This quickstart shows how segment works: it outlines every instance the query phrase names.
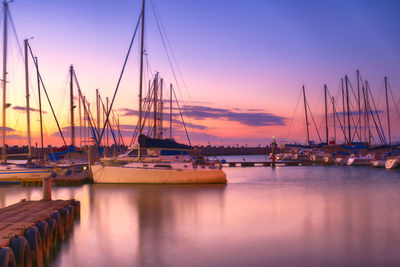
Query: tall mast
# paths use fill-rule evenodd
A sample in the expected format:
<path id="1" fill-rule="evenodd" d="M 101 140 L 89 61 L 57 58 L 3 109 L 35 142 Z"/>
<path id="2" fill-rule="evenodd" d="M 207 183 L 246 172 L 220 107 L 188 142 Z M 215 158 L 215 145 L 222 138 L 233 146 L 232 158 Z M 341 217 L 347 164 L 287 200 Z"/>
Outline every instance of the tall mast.
<path id="1" fill-rule="evenodd" d="M 344 87 L 344 83 L 343 79 L 341 79 L 341 83 L 342 99 L 342 107 L 343 123 L 343 127 L 344 143 L 347 139 L 345 131 L 346 127 L 346 122 L 345 105 L 345 98 Z"/>
<path id="2" fill-rule="evenodd" d="M 172 139 L 172 91 L 173 87 L 172 89 L 172 84 L 170 84 L 170 139 Z"/>
<path id="3" fill-rule="evenodd" d="M 370 110 L 369 99 L 368 85 L 368 81 L 365 81 L 365 87 L 366 103 L 365 102 L 366 108 L 366 118 L 367 122 L 368 136 L 368 143 L 370 147 L 371 145 L 371 138 L 370 123 L 369 114 Z"/>
<path id="4" fill-rule="evenodd" d="M 153 137 L 156 138 L 157 138 L 157 120 L 158 120 L 157 116 L 157 112 L 158 92 L 158 73 L 156 73 L 153 83 L 153 114 L 154 118 L 153 125 Z"/>
<path id="5" fill-rule="evenodd" d="M 26 98 L 27 126 L 28 149 L 28 164 L 31 160 L 31 140 L 30 121 L 30 112 L 29 93 L 29 81 L 28 62 L 28 41 L 26 38 L 24 41 L 25 62 L 25 70 L 26 94 Z"/>
<path id="6" fill-rule="evenodd" d="M 38 61 L 37 57 L 34 58 L 35 62 L 37 74 L 38 90 L 39 111 L 40 121 L 40 128 L 41 146 L 41 159 L 43 163 L 44 161 L 44 151 L 43 132 L 43 126 L 42 113 L 41 96 L 40 83 L 40 79 L 39 70 Z"/>
<path id="7" fill-rule="evenodd" d="M 333 96 L 332 98 L 333 114 L 334 118 L 333 122 L 334 126 L 334 136 L 335 146 L 336 144 L 336 113 L 335 104 L 335 100 Z"/>
<path id="8" fill-rule="evenodd" d="M 81 95 L 78 91 L 79 98 L 78 103 L 79 120 L 79 147 L 82 147 L 82 116 L 81 112 L 82 114 L 81 101 Z"/>
<path id="9" fill-rule="evenodd" d="M 3 97 L 2 118 L 2 126 L 3 130 L 2 145 L 2 159 L 3 163 L 6 163 L 7 159 L 6 158 L 6 146 L 5 142 L 6 138 L 6 94 L 7 72 L 7 21 L 8 13 L 7 15 L 8 7 L 8 3 L 4 0 L 3 3 L 3 8 L 4 12 L 3 17 L 4 17 L 3 28 L 3 77 L 2 81 L 3 89 Z"/>
<path id="10" fill-rule="evenodd" d="M 359 140 L 361 143 L 362 139 L 362 131 L 361 108 L 361 100 L 360 93 L 359 74 L 359 70 L 356 70 L 357 82 L 358 101 L 358 109 L 359 117 L 358 121 L 359 127 Z"/>
<path id="11" fill-rule="evenodd" d="M 388 88 L 387 77 L 384 77 L 385 85 L 386 102 L 387 112 L 388 129 L 389 141 L 389 145 L 391 145 L 391 136 L 390 119 L 389 107 L 388 96 Z"/>
<path id="12" fill-rule="evenodd" d="M 73 90 L 73 65 L 71 65 L 70 68 L 70 103 L 71 121 L 71 145 L 74 146 L 75 146 L 75 134 L 74 115 L 74 109 Z"/>
<path id="13" fill-rule="evenodd" d="M 325 118 L 326 134 L 326 144 L 329 145 L 329 141 L 328 138 L 329 140 L 328 134 L 329 136 L 328 129 L 328 113 L 327 109 L 328 111 L 327 104 L 327 87 L 325 83 L 324 87 L 325 101 Z"/>
<path id="14" fill-rule="evenodd" d="M 97 131 L 99 137 L 100 135 L 100 110 L 99 89 L 96 89 L 96 106 L 97 122 Z"/>
<path id="15" fill-rule="evenodd" d="M 161 77 L 160 82 L 160 99 L 159 116 L 160 125 L 159 134 L 159 138 L 162 139 L 163 137 L 163 105 L 163 80 Z"/>
<path id="16" fill-rule="evenodd" d="M 143 0 L 142 3 L 142 14 L 141 19 L 142 17 L 141 26 L 141 36 L 140 65 L 139 89 L 139 118 L 138 125 L 139 123 L 138 131 L 138 135 L 139 137 L 142 133 L 142 96 L 143 76 L 143 65 L 144 45 L 144 34 L 145 24 L 144 26 L 145 18 L 145 0 Z M 141 158 L 141 149 L 139 144 L 138 153 L 138 159 L 140 162 Z"/>
<path id="17" fill-rule="evenodd" d="M 350 111 L 349 100 L 348 79 L 347 74 L 345 77 L 346 91 L 347 108 L 347 112 L 348 128 L 348 138 L 349 146 L 351 146 L 352 140 L 351 136 L 351 132 L 350 115 Z"/>
<path id="18" fill-rule="evenodd" d="M 111 125 L 110 120 L 109 122 L 106 126 L 106 145 L 108 149 L 109 146 L 109 127 L 110 129 L 109 125 Z M 106 109 L 108 112 L 109 108 L 109 99 L 110 98 L 106 97 Z"/>
<path id="19" fill-rule="evenodd" d="M 303 84 L 302 88 L 304 100 L 305 114 L 306 121 L 307 137 L 307 143 L 310 144 L 309 133 L 308 119 L 307 110 L 307 105 L 305 91 L 304 85 Z"/>

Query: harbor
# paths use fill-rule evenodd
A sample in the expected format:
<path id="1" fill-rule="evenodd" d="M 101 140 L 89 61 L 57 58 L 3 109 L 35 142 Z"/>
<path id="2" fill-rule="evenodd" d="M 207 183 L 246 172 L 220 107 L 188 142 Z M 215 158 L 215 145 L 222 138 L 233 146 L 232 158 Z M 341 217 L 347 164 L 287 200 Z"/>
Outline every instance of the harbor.
<path id="1" fill-rule="evenodd" d="M 185 265 L 241 265 L 247 263 L 253 265 L 274 265 L 281 262 L 292 265 L 302 262 L 308 265 L 320 265 L 329 262 L 335 265 L 394 265 L 399 259 L 397 251 L 400 241 L 396 234 L 399 230 L 397 206 L 399 185 L 398 172 L 365 167 L 319 166 L 282 167 L 273 168 L 268 167 L 248 168 L 225 168 L 230 183 L 223 185 L 125 185 L 86 184 L 82 186 L 53 188 L 53 199 L 79 199 L 81 203 L 81 219 L 76 221 L 68 240 L 64 241 L 51 266 L 117 265 L 152 266 L 175 265 L 177 261 Z M 34 200 L 42 198 L 42 189 L 38 187 L 23 187 L 13 185 L 0 188 L 0 207 L 8 206 L 23 198 Z"/>
<path id="2" fill-rule="evenodd" d="M 24 1 L 2 0 L 0 4 L 0 103 L 0 267 L 137 266 L 141 267 L 208 266 L 400 266 L 400 236 L 400 67 L 399 2 L 329 0 L 325 1 L 183 1 L 179 0 L 51 1 Z"/>

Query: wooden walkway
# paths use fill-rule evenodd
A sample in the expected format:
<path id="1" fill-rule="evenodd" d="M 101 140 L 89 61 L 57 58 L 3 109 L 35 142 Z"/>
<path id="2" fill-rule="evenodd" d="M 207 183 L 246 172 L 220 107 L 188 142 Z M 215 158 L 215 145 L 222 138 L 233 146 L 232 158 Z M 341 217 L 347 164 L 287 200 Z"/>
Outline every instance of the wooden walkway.
<path id="1" fill-rule="evenodd" d="M 68 234 L 73 224 L 73 219 L 79 217 L 80 211 L 80 205 L 79 201 L 71 200 L 57 200 L 24 201 L 25 200 L 4 208 L 0 210 L 0 266 L 14 266 L 14 262 L 19 266 L 30 266 L 31 262 L 35 266 L 42 266 L 44 260 L 49 257 L 50 250 L 54 247 Z M 4 264 L 9 263 L 10 265 Z"/>
<path id="2" fill-rule="evenodd" d="M 80 173 L 73 173 L 69 175 L 56 175 L 58 176 L 52 178 L 52 184 L 55 186 L 71 186 L 82 185 L 86 183 L 90 183 L 91 181 L 90 177 L 89 172 L 82 172 Z M 23 186 L 41 186 L 43 182 L 43 178 L 39 177 L 35 178 L 11 178 L 3 179 L 5 178 L 0 179 L 1 184 L 2 183 L 15 183 L 19 184 Z"/>

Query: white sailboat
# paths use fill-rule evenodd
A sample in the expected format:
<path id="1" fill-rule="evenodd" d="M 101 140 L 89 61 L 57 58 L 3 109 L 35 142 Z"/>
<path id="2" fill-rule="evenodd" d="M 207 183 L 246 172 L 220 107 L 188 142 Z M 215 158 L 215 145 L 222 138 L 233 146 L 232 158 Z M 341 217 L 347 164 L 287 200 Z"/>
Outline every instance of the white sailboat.
<path id="1" fill-rule="evenodd" d="M 8 18 L 9 14 L 7 1 L 3 1 L 3 28 L 3 76 L 2 80 L 3 94 L 2 105 L 3 103 L 2 114 L 2 163 L 0 166 L 0 182 L 18 181 L 18 179 L 29 178 L 41 178 L 50 176 L 53 172 L 53 170 L 48 168 L 33 168 L 27 165 L 7 164 L 6 125 L 6 110 L 8 106 L 6 99 L 7 75 L 8 74 L 7 67 L 7 48 L 8 38 L 7 34 Z M 28 145 L 28 154 L 27 152 L 28 163 L 30 162 L 31 156 L 30 129 L 30 118 L 29 95 L 29 90 L 27 54 L 27 40 L 25 40 L 25 56 L 26 90 L 27 107 L 26 108 L 27 115 Z"/>
<path id="2" fill-rule="evenodd" d="M 222 165 L 210 164 L 203 164 L 194 161 L 192 156 L 190 155 L 193 151 L 192 147 L 177 143 L 171 139 L 161 139 L 162 135 L 156 135 L 156 118 L 154 118 L 154 138 L 150 138 L 142 134 L 143 129 L 142 112 L 143 62 L 144 46 L 143 48 L 144 34 L 145 0 L 143 0 L 141 16 L 141 56 L 140 65 L 139 100 L 138 143 L 131 148 L 127 153 L 114 159 L 104 159 L 99 163 L 91 166 L 94 183 L 142 183 L 171 184 L 182 183 L 186 184 L 227 183 L 226 174 L 221 170 Z M 156 114 L 156 102 L 154 102 L 155 112 Z"/>

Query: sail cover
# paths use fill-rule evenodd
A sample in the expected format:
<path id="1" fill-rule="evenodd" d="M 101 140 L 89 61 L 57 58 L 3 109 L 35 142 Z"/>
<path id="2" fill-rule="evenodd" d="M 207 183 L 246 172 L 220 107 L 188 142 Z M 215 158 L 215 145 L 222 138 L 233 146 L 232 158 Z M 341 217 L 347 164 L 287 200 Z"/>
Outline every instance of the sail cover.
<path id="1" fill-rule="evenodd" d="M 187 145 L 181 144 L 169 139 L 158 139 L 150 138 L 142 134 L 143 135 L 140 135 L 138 139 L 140 146 L 140 147 L 151 148 L 158 148 L 175 149 L 190 150 L 193 148 Z"/>

